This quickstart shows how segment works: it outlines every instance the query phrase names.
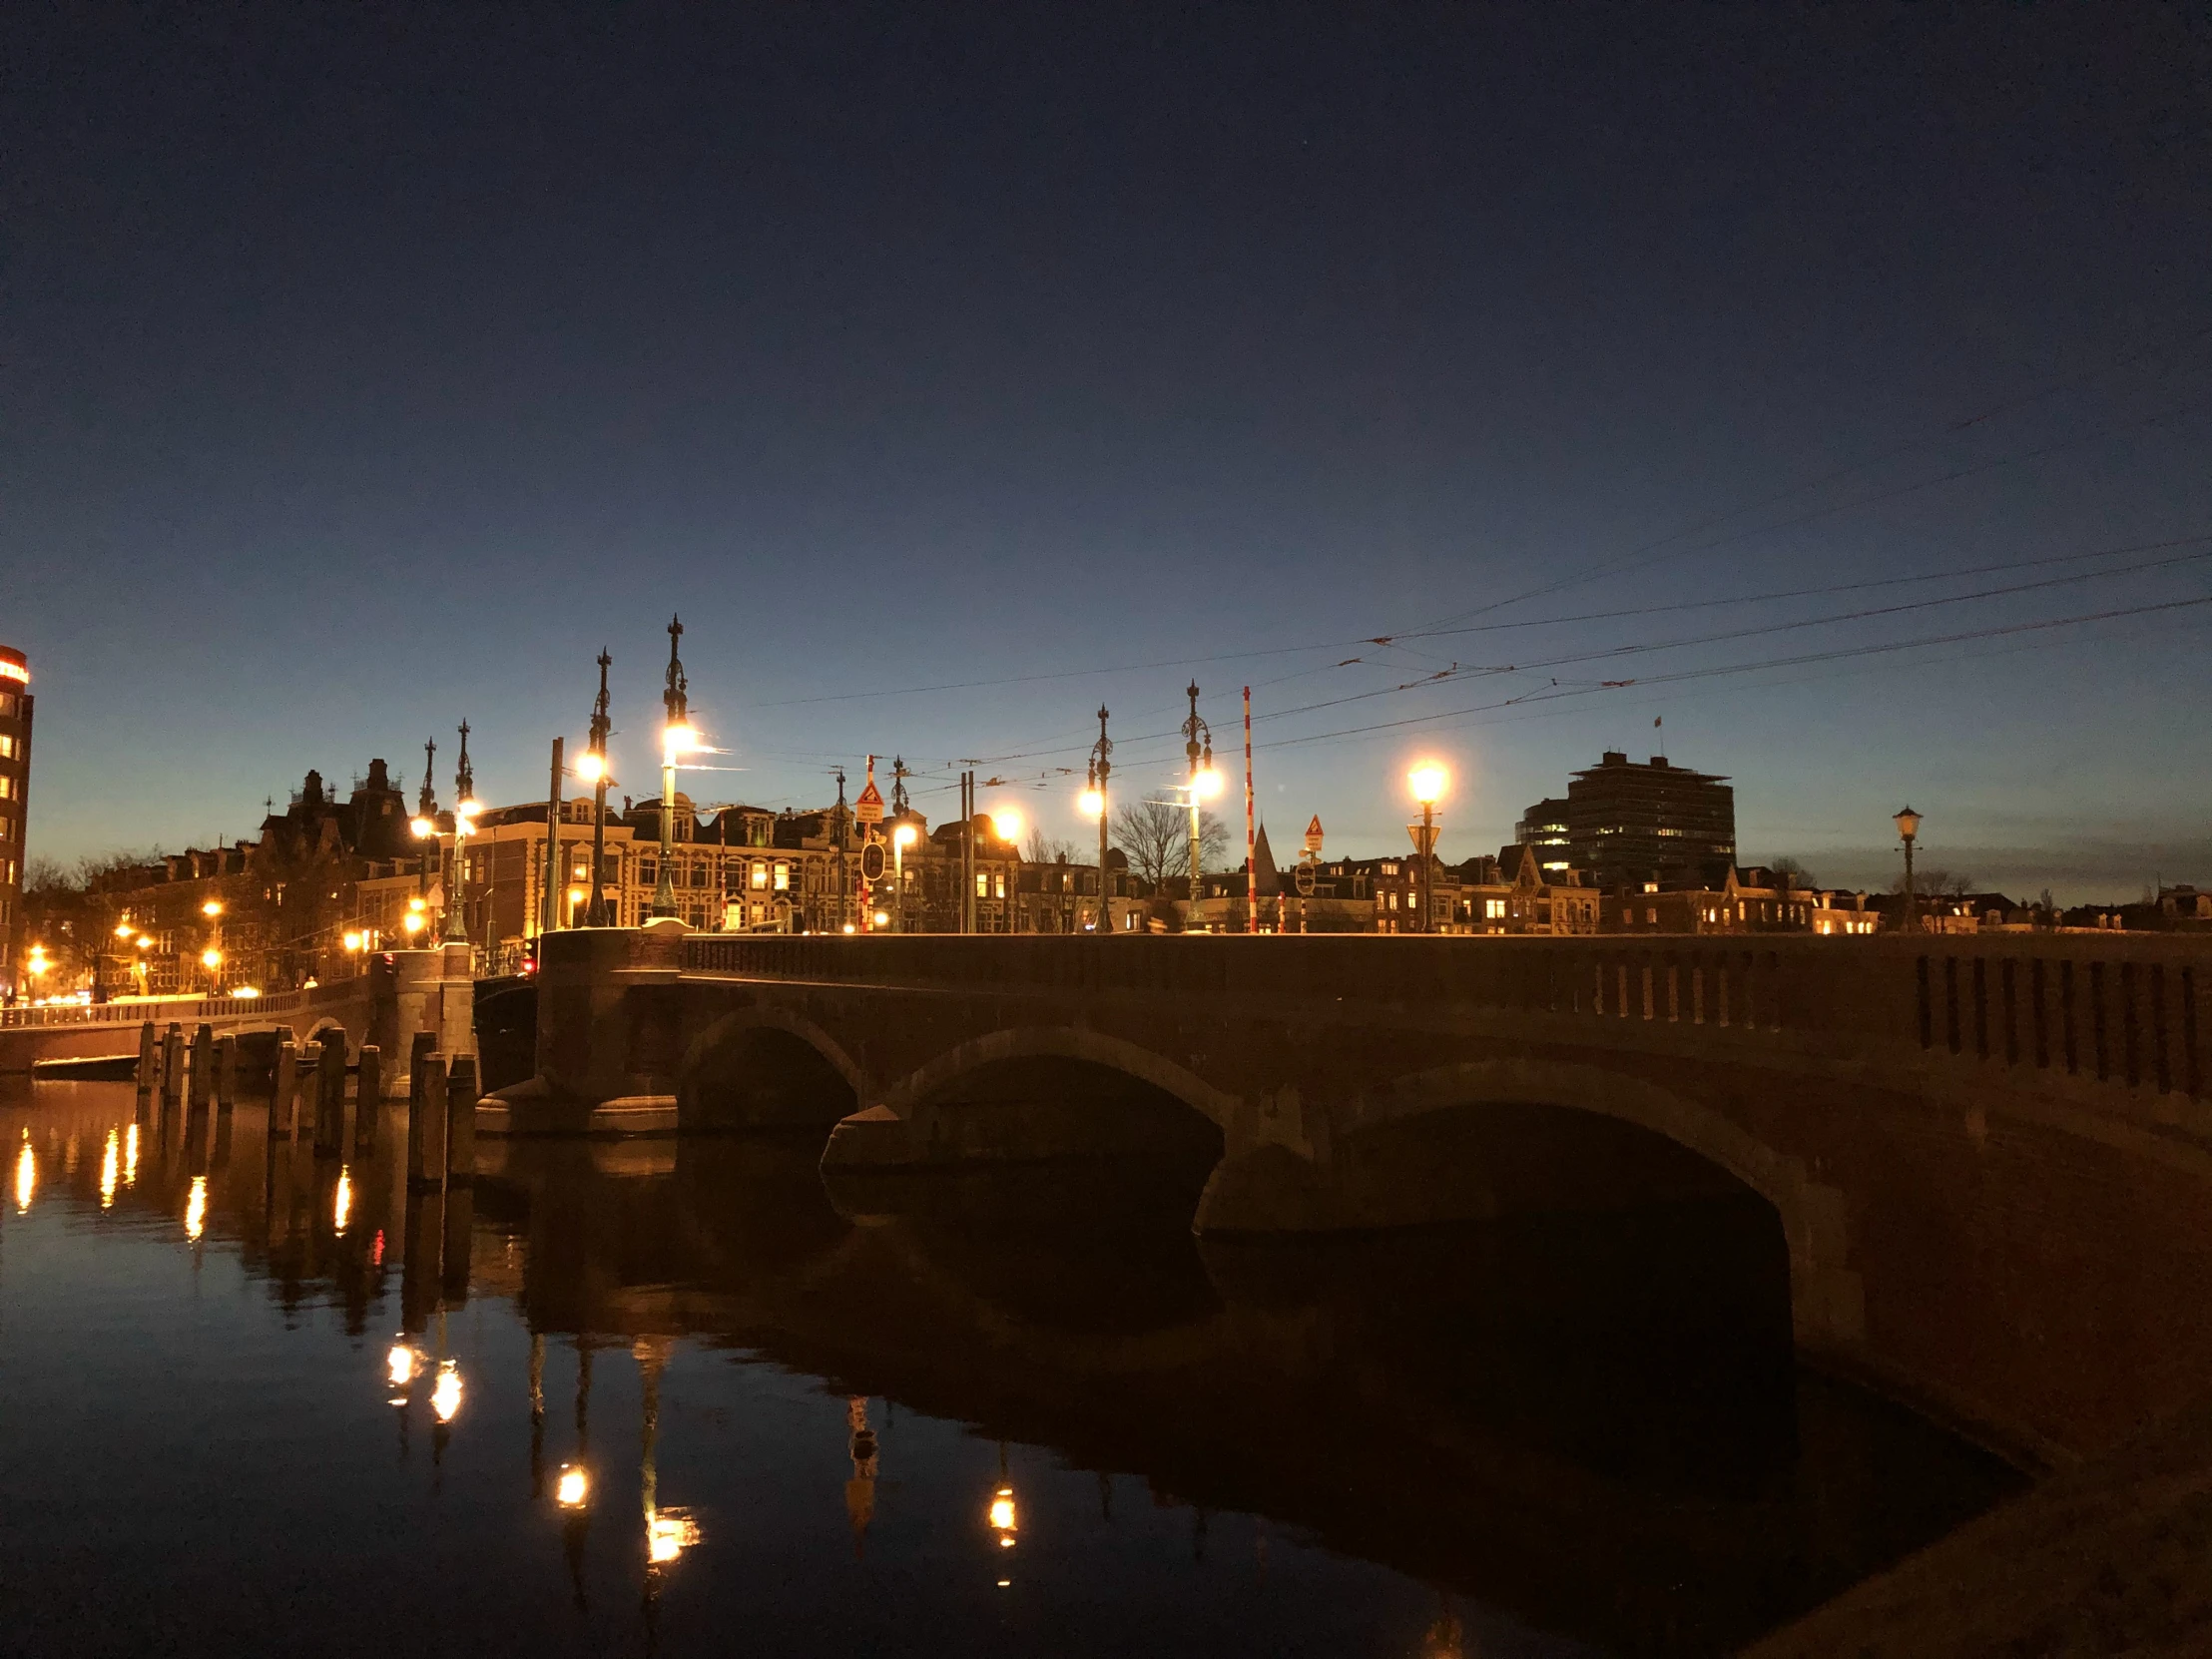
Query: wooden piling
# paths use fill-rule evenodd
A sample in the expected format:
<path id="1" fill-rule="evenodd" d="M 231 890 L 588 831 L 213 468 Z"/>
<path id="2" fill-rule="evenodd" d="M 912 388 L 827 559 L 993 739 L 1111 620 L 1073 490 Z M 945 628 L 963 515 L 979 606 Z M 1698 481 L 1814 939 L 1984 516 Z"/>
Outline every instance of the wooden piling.
<path id="1" fill-rule="evenodd" d="M 272 1101 L 270 1111 L 270 1133 L 272 1140 L 279 1136 L 288 1141 L 294 1136 L 294 1121 L 298 1090 L 296 1045 L 286 1030 L 281 1035 L 277 1044 L 273 1080 Z"/>
<path id="2" fill-rule="evenodd" d="M 211 1023 L 203 1022 L 198 1025 L 191 1044 L 189 1103 L 193 1112 L 203 1111 L 211 1104 L 214 1079 L 214 1031 Z"/>
<path id="3" fill-rule="evenodd" d="M 151 1093 L 159 1074 L 160 1058 L 160 1038 L 155 1023 L 150 1020 L 142 1023 L 137 1064 L 134 1076 L 136 1094 L 142 1103 Z"/>
<path id="4" fill-rule="evenodd" d="M 184 1041 L 181 1023 L 170 1022 L 163 1039 L 161 1067 L 161 1094 L 165 1109 L 176 1104 L 181 1097 L 184 1083 Z"/>
<path id="5" fill-rule="evenodd" d="M 342 1028 L 329 1027 L 316 1037 L 320 1048 L 316 1069 L 316 1108 L 313 1146 L 316 1157 L 336 1156 L 343 1150 L 344 1106 L 347 1054 L 347 1038 Z"/>
<path id="6" fill-rule="evenodd" d="M 446 1166 L 448 1186 L 472 1183 L 475 1161 L 475 1114 L 479 1091 L 476 1056 L 463 1054 L 452 1059 L 446 1083 Z"/>
<path id="7" fill-rule="evenodd" d="M 446 1164 L 446 1074 L 441 1058 L 434 1050 L 424 1058 L 418 1071 L 419 1085 L 410 1110 L 408 1145 L 408 1178 L 411 1187 L 443 1189 Z"/>
<path id="8" fill-rule="evenodd" d="M 376 1137 L 382 1093 L 379 1045 L 364 1044 L 359 1051 L 356 1067 L 355 1110 L 353 1144 L 357 1155 L 372 1152 Z"/>
<path id="9" fill-rule="evenodd" d="M 236 1106 L 238 1073 L 238 1037 L 234 1034 L 225 1034 L 215 1040 L 215 1092 L 218 1110 L 229 1111 Z"/>

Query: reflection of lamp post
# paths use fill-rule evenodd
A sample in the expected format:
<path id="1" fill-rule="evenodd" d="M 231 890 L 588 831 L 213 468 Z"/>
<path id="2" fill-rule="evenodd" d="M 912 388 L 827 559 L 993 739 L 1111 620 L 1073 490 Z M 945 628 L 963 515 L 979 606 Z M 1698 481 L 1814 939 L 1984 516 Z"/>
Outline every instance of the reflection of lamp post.
<path id="1" fill-rule="evenodd" d="M 1425 763 L 1413 768 L 1408 777 L 1409 786 L 1422 811 L 1422 822 L 1417 843 L 1420 877 L 1420 916 L 1418 930 L 1424 932 L 1432 930 L 1431 860 L 1435 834 L 1433 820 L 1434 807 L 1446 789 L 1447 775 L 1440 765 Z"/>
<path id="2" fill-rule="evenodd" d="M 1908 806 L 1894 816 L 1894 822 L 1903 842 L 1905 857 L 1905 932 L 1918 931 L 1915 895 L 1913 858 L 1915 840 L 1923 818 Z"/>

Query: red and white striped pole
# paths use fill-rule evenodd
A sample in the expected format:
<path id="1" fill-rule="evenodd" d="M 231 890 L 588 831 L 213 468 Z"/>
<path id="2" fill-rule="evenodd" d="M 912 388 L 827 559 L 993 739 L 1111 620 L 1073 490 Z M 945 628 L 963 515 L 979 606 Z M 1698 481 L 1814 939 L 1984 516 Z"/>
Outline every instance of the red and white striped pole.
<path id="1" fill-rule="evenodd" d="M 1245 686 L 1243 693 L 1246 824 L 1247 831 L 1248 908 L 1247 933 L 1256 933 L 1258 929 L 1256 850 L 1251 698 L 1251 687 Z"/>

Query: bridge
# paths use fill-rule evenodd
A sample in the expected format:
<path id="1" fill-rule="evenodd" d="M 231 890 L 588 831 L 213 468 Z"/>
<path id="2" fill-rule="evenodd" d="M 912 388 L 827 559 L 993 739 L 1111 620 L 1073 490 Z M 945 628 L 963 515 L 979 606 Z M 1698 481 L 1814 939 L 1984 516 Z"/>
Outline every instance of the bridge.
<path id="1" fill-rule="evenodd" d="M 2205 952 L 2181 940 L 2080 935 L 1888 938 L 878 937 L 699 935 L 665 922 L 554 934 L 543 946 L 535 1079 L 504 1092 L 489 1128 L 552 1132 L 774 1130 L 820 1137 L 825 1175 L 851 1206 L 922 1172 L 1047 1159 L 1121 1160 L 1187 1176 L 1202 1236 L 1285 1236 L 1754 1193 L 1772 1215 L 1772 1249 L 1801 1355 L 1878 1387 L 2034 1469 L 2076 1463 L 2191 1402 L 2212 1374 L 2212 1074 L 2204 1049 Z"/>
<path id="2" fill-rule="evenodd" d="M 160 997 L 0 1010 L 0 1077 L 31 1074 L 44 1062 L 136 1059 L 144 1023 L 183 1025 L 187 1038 L 203 1023 L 219 1035 L 250 1036 L 287 1026 L 304 1046 L 326 1029 L 343 1029 L 350 1051 L 374 1042 L 384 1055 L 404 1055 L 415 1030 L 434 1031 L 446 1053 L 473 1052 L 473 986 L 464 945 L 372 954 L 360 975 L 300 989 L 250 996 Z M 402 1092 L 406 1081 L 401 1067 L 386 1067 L 386 1085 Z M 450 1031 L 463 1046 L 448 1045 Z"/>

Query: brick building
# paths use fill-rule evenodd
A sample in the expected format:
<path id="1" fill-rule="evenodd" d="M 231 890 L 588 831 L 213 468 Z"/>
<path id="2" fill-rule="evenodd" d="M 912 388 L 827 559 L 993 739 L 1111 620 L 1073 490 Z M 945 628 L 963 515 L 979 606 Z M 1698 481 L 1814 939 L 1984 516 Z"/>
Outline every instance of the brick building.
<path id="1" fill-rule="evenodd" d="M 34 698 L 29 689 L 31 677 L 26 656 L 16 649 L 0 646 L 0 994 L 12 999 L 20 992 L 32 990 L 20 981 L 22 959 L 32 941 L 24 935 L 23 884 L 27 859 L 27 819 Z"/>

